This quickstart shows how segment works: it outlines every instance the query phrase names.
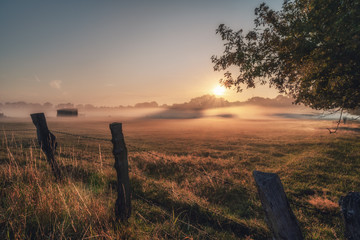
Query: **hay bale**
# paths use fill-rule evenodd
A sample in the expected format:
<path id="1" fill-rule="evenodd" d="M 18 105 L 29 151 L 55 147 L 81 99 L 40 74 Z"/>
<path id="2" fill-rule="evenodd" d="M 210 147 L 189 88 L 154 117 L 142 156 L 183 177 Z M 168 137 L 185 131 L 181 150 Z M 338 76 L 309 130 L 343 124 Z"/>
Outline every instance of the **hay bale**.
<path id="1" fill-rule="evenodd" d="M 57 112 L 57 117 L 77 117 L 78 115 L 78 109 L 58 109 Z"/>

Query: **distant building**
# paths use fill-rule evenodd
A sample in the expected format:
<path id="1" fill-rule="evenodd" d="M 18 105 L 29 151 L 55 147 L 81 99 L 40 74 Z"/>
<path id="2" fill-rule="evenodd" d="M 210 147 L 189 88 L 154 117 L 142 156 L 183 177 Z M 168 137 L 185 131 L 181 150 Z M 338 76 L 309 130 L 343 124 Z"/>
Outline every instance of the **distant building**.
<path id="1" fill-rule="evenodd" d="M 1 113 L 0 111 L 0 118 L 5 117 L 4 113 Z"/>
<path id="2" fill-rule="evenodd" d="M 67 116 L 73 117 L 77 117 L 78 115 L 78 109 L 74 109 L 76 108 L 72 109 L 58 109 L 57 112 L 57 117 L 69 117 Z"/>

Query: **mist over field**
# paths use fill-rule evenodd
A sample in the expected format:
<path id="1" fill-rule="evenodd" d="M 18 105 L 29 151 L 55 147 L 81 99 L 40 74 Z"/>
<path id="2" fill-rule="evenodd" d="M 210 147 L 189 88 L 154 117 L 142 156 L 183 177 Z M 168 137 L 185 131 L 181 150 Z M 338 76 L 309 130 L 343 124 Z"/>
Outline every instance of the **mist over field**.
<path id="1" fill-rule="evenodd" d="M 280 95 L 274 99 L 254 97 L 244 102 L 230 102 L 222 98 L 218 98 L 212 95 L 205 95 L 200 97 L 194 98 L 187 102 L 179 104 L 167 105 L 159 105 L 155 102 L 147 102 L 135 104 L 134 106 L 102 107 L 97 107 L 88 104 L 84 105 L 75 105 L 70 103 L 64 104 L 59 104 L 55 106 L 49 103 L 42 104 L 35 104 L 22 102 L 12 103 L 6 103 L 0 106 L 0 111 L 5 116 L 11 118 L 28 118 L 31 113 L 42 112 L 49 118 L 57 118 L 57 109 L 70 108 L 74 108 L 78 109 L 79 113 L 78 119 L 85 119 L 89 120 L 101 118 L 140 119 L 199 119 L 204 118 L 247 119 L 262 120 L 271 119 L 301 119 L 322 120 L 327 119 L 331 120 L 338 119 L 341 113 L 333 112 L 317 111 L 301 105 L 292 105 L 292 99 Z M 344 117 L 355 120 L 356 116 L 344 112 Z"/>
<path id="2" fill-rule="evenodd" d="M 217 118 L 228 119 L 261 120 L 292 119 L 328 120 L 337 120 L 339 117 L 339 113 L 333 113 L 315 110 L 303 107 L 274 107 L 266 106 L 247 105 L 245 106 L 228 107 L 204 109 L 179 109 L 159 107 L 157 108 L 143 108 L 121 109 L 84 110 L 79 110 L 79 117 L 57 117 L 56 114 L 57 114 L 56 110 L 46 110 L 42 111 L 37 108 L 35 112 L 30 109 L 7 109 L 3 112 L 6 117 L 0 119 L 13 118 L 29 118 L 31 113 L 44 112 L 47 118 L 54 118 L 71 120 L 75 120 L 79 119 L 84 120 L 95 120 L 100 118 L 105 119 L 114 119 L 114 118 L 127 120 L 134 119 L 188 119 Z M 346 113 L 342 115 L 349 119 L 349 120 L 357 118 L 357 116 Z"/>

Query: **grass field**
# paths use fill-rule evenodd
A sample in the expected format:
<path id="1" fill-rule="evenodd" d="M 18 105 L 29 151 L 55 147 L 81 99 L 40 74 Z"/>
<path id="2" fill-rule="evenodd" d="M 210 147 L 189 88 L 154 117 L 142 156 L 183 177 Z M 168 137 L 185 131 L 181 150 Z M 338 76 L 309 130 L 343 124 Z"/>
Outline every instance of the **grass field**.
<path id="1" fill-rule="evenodd" d="M 10 130 L 34 129 L 30 119 L 1 121 L 0 176 L 0 239 L 213 239 L 271 239 L 271 234 L 266 224 L 252 175 L 254 169 L 278 174 L 306 239 L 344 239 L 343 233 L 344 229 L 338 205 L 339 198 L 351 191 L 360 191 L 360 132 L 358 123 L 350 123 L 344 126 L 335 134 L 330 134 L 326 128 L 335 125 L 330 121 L 320 121 L 279 119 L 253 120 L 216 118 L 177 120 L 123 120 L 114 118 L 87 120 L 82 119 L 68 120 L 48 119 L 49 131 L 59 131 L 99 138 L 92 139 L 56 133 L 58 145 L 56 158 L 66 176 L 64 182 L 57 182 L 52 175 L 51 170 L 37 144 L 35 131 L 12 131 Z M 116 172 L 112 166 L 114 161 L 110 139 L 109 123 L 121 120 L 129 153 L 130 179 L 133 191 L 132 198 L 132 216 L 127 223 L 116 223 L 114 213 L 114 205 L 116 197 Z"/>

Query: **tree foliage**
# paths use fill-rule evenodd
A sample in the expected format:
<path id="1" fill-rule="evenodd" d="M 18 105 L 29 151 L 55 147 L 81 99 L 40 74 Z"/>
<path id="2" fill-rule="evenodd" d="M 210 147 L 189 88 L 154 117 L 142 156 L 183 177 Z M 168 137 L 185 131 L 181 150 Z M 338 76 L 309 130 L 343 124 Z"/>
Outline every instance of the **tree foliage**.
<path id="1" fill-rule="evenodd" d="M 224 78 L 219 81 L 227 87 L 235 86 L 241 92 L 244 85 L 248 88 L 252 88 L 260 84 L 269 84 L 277 89 L 282 93 L 288 94 L 294 98 L 296 103 L 301 103 L 316 109 L 352 109 L 360 107 L 360 0 L 299 0 L 289 1 L 285 0 L 280 11 L 272 10 L 264 3 L 255 9 L 255 28 L 244 35 L 243 30 L 235 31 L 221 23 L 216 32 L 221 35 L 225 48 L 222 56 L 211 56 L 215 71 L 225 71 Z M 239 74 L 234 75 L 231 70 L 234 66 L 239 70 Z"/>

